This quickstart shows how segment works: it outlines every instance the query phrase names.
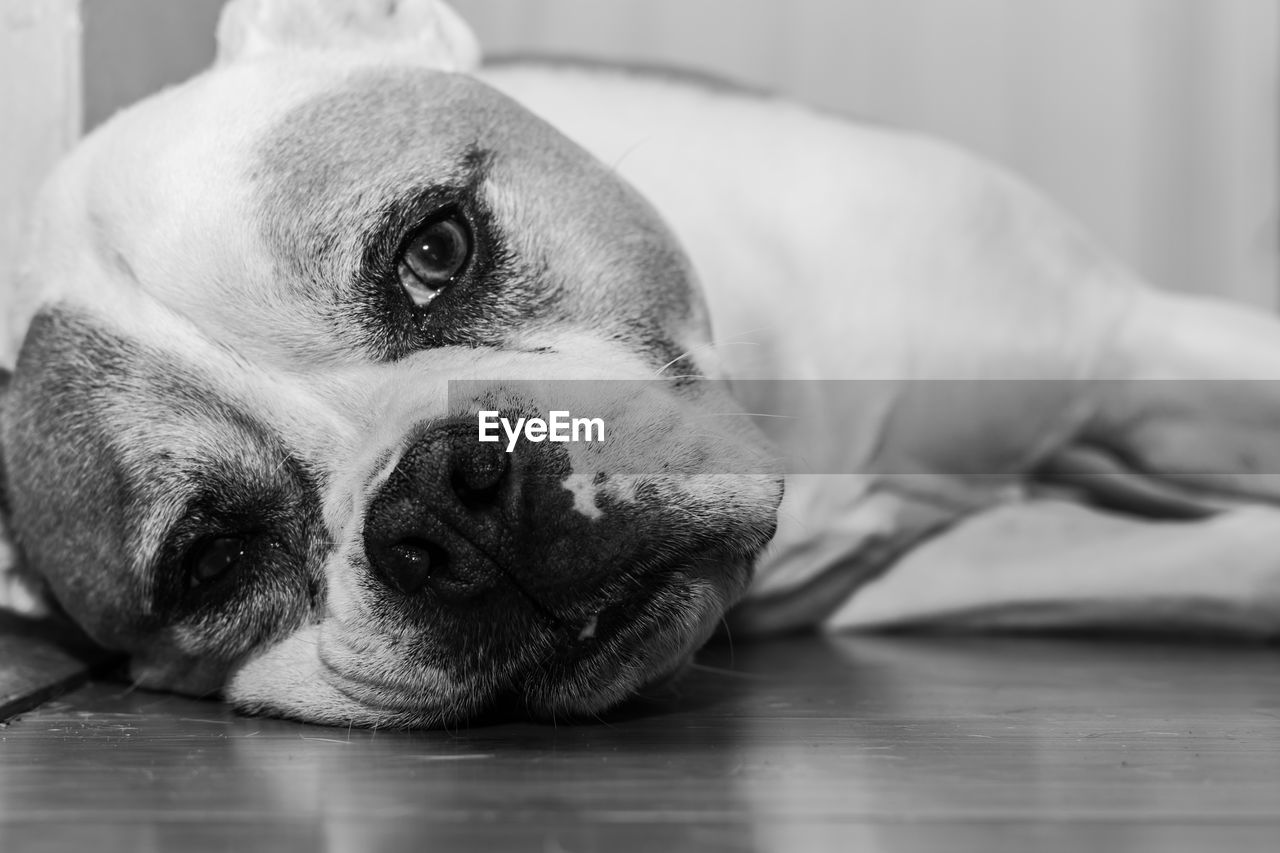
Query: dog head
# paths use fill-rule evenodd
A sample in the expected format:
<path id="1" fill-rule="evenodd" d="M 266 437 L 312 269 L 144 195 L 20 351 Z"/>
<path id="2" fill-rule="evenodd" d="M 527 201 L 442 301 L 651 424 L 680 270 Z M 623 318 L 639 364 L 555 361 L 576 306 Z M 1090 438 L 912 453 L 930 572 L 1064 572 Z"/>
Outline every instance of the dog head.
<path id="1" fill-rule="evenodd" d="M 715 383 L 666 379 L 663 371 L 715 376 L 707 319 L 685 258 L 653 210 L 606 168 L 521 107 L 462 73 L 475 60 L 471 36 L 440 3 L 236 1 L 223 18 L 221 58 L 213 70 L 125 111 L 89 136 L 58 168 L 40 197 L 26 267 L 8 308 L 12 371 L 0 396 L 5 521 L 21 576 L 104 645 L 130 653 L 133 676 L 143 685 L 197 693 L 221 692 L 244 709 L 339 724 L 428 725 L 456 722 L 512 700 L 537 716 L 598 712 L 677 669 L 746 587 L 753 558 L 771 535 L 781 488 L 764 443 L 744 417 L 707 417 L 734 407 Z M 512 421 L 559 407 L 599 419 L 608 429 L 602 443 L 478 442 L 477 412 L 491 409 Z"/>

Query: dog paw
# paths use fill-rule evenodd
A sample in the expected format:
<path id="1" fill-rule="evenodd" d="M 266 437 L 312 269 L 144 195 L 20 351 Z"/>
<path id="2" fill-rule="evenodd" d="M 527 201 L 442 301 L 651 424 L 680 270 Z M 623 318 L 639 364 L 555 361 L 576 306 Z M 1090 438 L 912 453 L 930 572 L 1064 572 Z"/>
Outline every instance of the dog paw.
<path id="1" fill-rule="evenodd" d="M 48 615 L 50 608 L 38 582 L 26 576 L 20 569 L 14 547 L 5 540 L 4 520 L 0 518 L 0 611 L 9 611 L 27 616 L 38 617 Z"/>
<path id="2" fill-rule="evenodd" d="M 281 51 L 365 48 L 376 45 L 382 56 L 388 55 L 448 71 L 469 71 L 479 66 L 480 50 L 474 34 L 457 13 L 441 0 L 231 0 L 224 9 L 218 28 L 218 64 L 223 64 Z"/>

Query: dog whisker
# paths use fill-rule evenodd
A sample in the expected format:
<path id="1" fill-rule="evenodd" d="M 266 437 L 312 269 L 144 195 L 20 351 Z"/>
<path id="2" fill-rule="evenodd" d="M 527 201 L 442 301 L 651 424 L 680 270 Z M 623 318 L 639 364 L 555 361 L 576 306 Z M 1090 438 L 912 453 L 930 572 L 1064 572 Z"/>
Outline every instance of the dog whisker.
<path id="1" fill-rule="evenodd" d="M 706 343 L 698 345 L 687 350 L 665 364 L 656 371 L 655 375 L 661 375 L 668 369 L 680 361 L 691 358 L 700 352 L 713 351 L 720 345 L 713 343 Z M 748 345 L 753 342 L 729 342 L 729 345 Z"/>
<path id="2" fill-rule="evenodd" d="M 752 673 L 748 673 L 725 667 L 718 667 L 694 662 L 690 664 L 690 668 L 703 672 L 709 673 L 721 677 L 752 681 L 761 681 L 768 679 L 764 676 Z"/>
<path id="3" fill-rule="evenodd" d="M 738 330 L 733 337 L 729 337 L 720 339 L 715 342 L 716 345 L 722 345 L 727 344 L 732 345 L 745 343 L 756 344 L 759 342 L 747 337 L 752 335 L 763 334 L 775 335 L 776 331 L 772 326 L 760 325 L 754 327 Z"/>
<path id="4" fill-rule="evenodd" d="M 726 614 L 722 614 L 719 621 L 725 637 L 729 650 L 730 661 L 729 666 L 732 668 L 736 662 L 734 642 L 730 625 Z M 712 669 L 705 665 L 699 664 L 694 660 L 689 663 L 690 668 L 697 669 Z"/>
<path id="5" fill-rule="evenodd" d="M 740 417 L 744 416 L 764 418 L 779 419 L 799 420 L 799 416 L 754 412 L 707 412 L 703 414 L 687 416 L 691 420 L 699 419 L 707 417 Z"/>
<path id="6" fill-rule="evenodd" d="M 685 359 L 690 358 L 696 350 L 692 349 L 691 350 L 687 350 L 660 367 L 655 373 L 655 376 L 660 376 L 668 369 L 677 363 Z"/>
<path id="7" fill-rule="evenodd" d="M 286 466 L 296 460 L 292 454 L 282 454 L 282 457 L 271 473 L 273 476 L 280 473 Z"/>
<path id="8" fill-rule="evenodd" d="M 628 157 L 644 145 L 650 141 L 649 138 L 643 138 L 636 141 L 626 148 L 618 157 L 614 159 L 609 168 L 610 171 L 617 175 L 620 166 Z"/>

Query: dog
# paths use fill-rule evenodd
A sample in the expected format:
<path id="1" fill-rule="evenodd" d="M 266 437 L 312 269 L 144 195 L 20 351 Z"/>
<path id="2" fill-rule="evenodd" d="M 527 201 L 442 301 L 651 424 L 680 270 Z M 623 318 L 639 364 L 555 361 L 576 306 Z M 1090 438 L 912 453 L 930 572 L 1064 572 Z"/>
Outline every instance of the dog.
<path id="1" fill-rule="evenodd" d="M 596 714 L 673 677 L 722 622 L 740 637 L 816 628 L 867 629 L 919 624 L 993 628 L 1149 628 L 1273 635 L 1280 618 L 1280 439 L 1280 324 L 1256 311 L 1150 289 L 1034 191 L 998 168 L 939 141 L 848 121 L 756 92 L 669 72 L 556 61 L 481 65 L 475 37 L 445 4 L 431 0 L 232 0 L 222 16 L 215 68 L 122 112 L 86 138 L 51 175 L 37 204 L 23 273 L 6 295 L 0 428 L 6 605 L 69 617 L 103 646 L 129 653 L 131 677 L 144 687 L 224 697 L 242 710 L 341 726 L 443 726 L 512 708 L 539 718 Z M 558 415 L 582 412 L 603 441 L 555 440 Z"/>

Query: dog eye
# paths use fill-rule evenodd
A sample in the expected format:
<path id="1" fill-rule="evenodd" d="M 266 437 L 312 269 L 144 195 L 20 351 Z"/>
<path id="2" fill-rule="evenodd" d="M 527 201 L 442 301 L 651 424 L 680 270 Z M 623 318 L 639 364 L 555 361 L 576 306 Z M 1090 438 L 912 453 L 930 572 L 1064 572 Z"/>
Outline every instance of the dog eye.
<path id="1" fill-rule="evenodd" d="M 186 558 L 188 584 L 194 588 L 206 584 L 232 572 L 245 558 L 248 542 L 244 537 L 234 536 L 220 536 L 204 540 L 193 547 Z"/>
<path id="2" fill-rule="evenodd" d="M 398 260 L 397 271 L 401 287 L 417 307 L 425 307 L 450 285 L 465 268 L 471 252 L 470 233 L 464 221 L 457 214 L 429 222 L 413 232 L 405 243 Z"/>

